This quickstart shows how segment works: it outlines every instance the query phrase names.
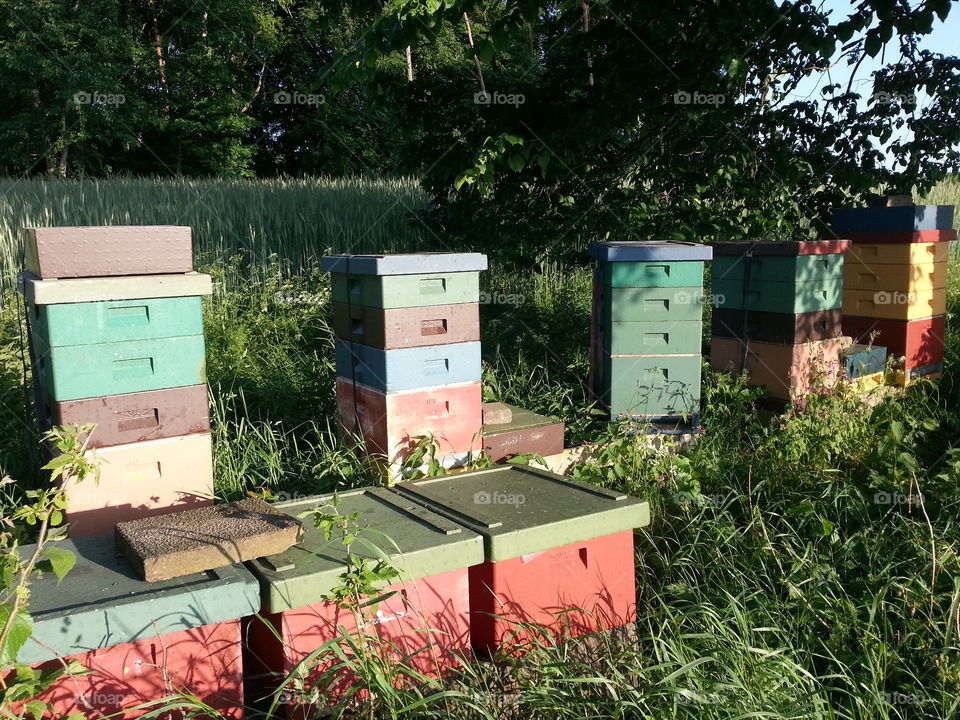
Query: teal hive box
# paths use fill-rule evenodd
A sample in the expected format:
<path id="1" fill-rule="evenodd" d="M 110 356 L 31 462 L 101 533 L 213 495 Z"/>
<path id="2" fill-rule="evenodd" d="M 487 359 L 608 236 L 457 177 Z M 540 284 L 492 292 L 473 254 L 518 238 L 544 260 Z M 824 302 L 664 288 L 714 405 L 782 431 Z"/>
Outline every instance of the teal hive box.
<path id="1" fill-rule="evenodd" d="M 607 355 L 642 355 L 695 354 L 700 353 L 702 340 L 702 322 L 698 320 L 690 321 L 661 323 L 653 322 L 610 322 L 601 331 L 602 352 Z"/>
<path id="2" fill-rule="evenodd" d="M 410 275 L 393 275 L 385 276 L 332 274 L 332 294 L 334 302 L 384 309 L 460 303 L 475 303 L 479 301 L 479 274 L 475 272 L 460 272 Z"/>
<path id="3" fill-rule="evenodd" d="M 487 268 L 487 256 L 477 253 L 416 253 L 385 255 L 335 255 L 322 258 L 320 267 L 332 273 L 332 295 L 335 302 L 384 309 L 479 302 L 479 272 Z"/>
<path id="4" fill-rule="evenodd" d="M 699 286 L 703 284 L 704 263 L 700 261 L 651 261 L 649 262 L 622 262 L 604 263 L 600 270 L 602 284 L 607 287 L 680 287 Z"/>
<path id="5" fill-rule="evenodd" d="M 600 289 L 599 308 L 599 317 L 602 322 L 683 322 L 701 320 L 706 299 L 701 286 L 687 286 L 689 287 L 604 288 Z M 593 312 L 597 313 L 596 304 Z"/>
<path id="6" fill-rule="evenodd" d="M 31 580 L 30 613 L 35 621 L 32 636 L 20 650 L 16 660 L 29 664 L 114 646 L 240 618 L 256 612 L 260 607 L 259 587 L 255 578 L 241 564 L 149 584 L 140 579 L 125 559 L 118 555 L 112 534 L 57 541 L 50 546 L 72 552 L 76 557 L 76 564 L 60 582 L 51 572 Z M 21 549 L 22 556 L 31 553 L 33 545 Z"/>
<path id="7" fill-rule="evenodd" d="M 30 311 L 32 332 L 48 346 L 55 347 L 154 339 L 181 336 L 201 335 L 203 331 L 201 298 L 197 296 L 97 302 L 87 302 L 31 306 Z"/>
<path id="8" fill-rule="evenodd" d="M 206 382 L 204 335 L 197 335 L 108 343 L 50 347 L 39 337 L 33 337 L 34 375 L 42 391 L 54 402 L 201 384 Z"/>
<path id="9" fill-rule="evenodd" d="M 743 280 L 714 279 L 712 283 L 712 295 L 716 307 L 723 309 L 753 310 L 766 312 L 795 314 L 835 309 L 842 306 L 843 298 L 843 278 L 841 276 L 827 280 L 794 283 L 751 279 L 745 291 Z"/>
<path id="10" fill-rule="evenodd" d="M 713 250 L 709 245 L 687 242 L 652 240 L 643 241 L 622 241 L 592 242 L 588 247 L 588 253 L 600 266 L 606 263 L 664 261 L 701 261 L 710 260 L 713 256 Z"/>
<path id="11" fill-rule="evenodd" d="M 774 281 L 787 283 L 816 282 L 829 281 L 843 276 L 844 259 L 842 253 L 832 254 L 781 256 L 762 255 L 758 256 L 717 255 L 712 264 L 712 274 L 713 282 L 724 281 L 743 281 L 748 273 L 751 281 Z"/>
<path id="12" fill-rule="evenodd" d="M 596 379 L 595 391 L 601 403 L 609 410 L 611 417 L 662 418 L 673 416 L 696 416 L 700 411 L 702 356 L 665 355 L 661 356 L 635 356 L 606 358 Z"/>

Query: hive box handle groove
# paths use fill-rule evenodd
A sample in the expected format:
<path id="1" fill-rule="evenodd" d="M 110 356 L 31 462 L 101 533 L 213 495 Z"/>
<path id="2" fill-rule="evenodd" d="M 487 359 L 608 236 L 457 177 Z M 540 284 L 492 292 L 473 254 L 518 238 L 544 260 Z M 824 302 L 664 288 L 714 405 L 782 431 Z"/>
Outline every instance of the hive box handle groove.
<path id="1" fill-rule="evenodd" d="M 117 427 L 118 431 L 124 432 L 155 427 L 159 426 L 159 408 L 144 408 L 142 409 L 131 409 L 115 412 L 118 418 Z"/>
<path id="2" fill-rule="evenodd" d="M 113 366 L 113 380 L 119 380 L 130 379 L 150 376 L 154 374 L 154 365 L 153 358 L 138 358 L 119 360 L 114 361 Z"/>

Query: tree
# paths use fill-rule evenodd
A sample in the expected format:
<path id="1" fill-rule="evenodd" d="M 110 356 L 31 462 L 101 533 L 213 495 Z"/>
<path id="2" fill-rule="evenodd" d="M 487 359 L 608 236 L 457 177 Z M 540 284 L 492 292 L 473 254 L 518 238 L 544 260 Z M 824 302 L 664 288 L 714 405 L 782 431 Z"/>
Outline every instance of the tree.
<path id="1" fill-rule="evenodd" d="M 820 236 L 831 205 L 856 202 L 875 188 L 896 192 L 927 187 L 958 165 L 960 61 L 921 50 L 917 41 L 949 12 L 949 1 L 934 0 L 912 7 L 904 0 L 862 0 L 850 17 L 832 18 L 817 2 L 756 0 L 649 4 L 622 0 L 587 3 L 588 26 L 581 1 L 485 3 L 480 0 L 394 0 L 360 45 L 339 63 L 335 84 L 394 93 L 380 84 L 380 64 L 406 47 L 431 43 L 462 23 L 463 14 L 484 15 L 487 25 L 473 30 L 492 98 L 480 101 L 476 77 L 468 80 L 469 59 L 455 78 L 451 67 L 432 74 L 421 68 L 406 101 L 423 127 L 425 181 L 441 202 L 437 224 L 451 234 L 504 238 L 502 252 L 580 255 L 585 241 L 598 239 L 665 238 L 696 240 Z M 863 107 L 858 94 L 836 84 L 824 89 L 821 101 L 788 101 L 786 95 L 804 77 L 828 65 L 838 49 L 845 64 L 880 54 L 889 40 L 899 55 L 873 76 L 873 98 Z M 923 108 L 909 102 L 917 88 L 926 88 L 931 103 Z M 895 163 L 891 168 L 874 140 L 886 143 Z M 897 128 L 913 131 L 910 140 L 890 140 Z M 434 104 L 425 108 L 420 99 L 428 89 Z"/>

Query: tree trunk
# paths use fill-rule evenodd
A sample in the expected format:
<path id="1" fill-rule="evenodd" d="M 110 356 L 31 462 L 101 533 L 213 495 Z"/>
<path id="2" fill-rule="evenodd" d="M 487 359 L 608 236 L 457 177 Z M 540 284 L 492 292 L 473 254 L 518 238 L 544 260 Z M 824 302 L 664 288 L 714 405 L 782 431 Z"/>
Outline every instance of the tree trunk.
<path id="1" fill-rule="evenodd" d="M 170 116 L 170 108 L 166 98 L 167 81 L 165 67 L 165 60 L 159 28 L 159 23 L 153 0 L 150 1 L 151 19 L 151 39 L 156 52 L 160 84 L 165 98 L 163 107 L 164 115 L 168 120 Z"/>
<path id="2" fill-rule="evenodd" d="M 486 96 L 486 88 L 480 61 L 475 52 L 474 51 L 473 56 L 481 92 Z M 467 13 L 464 11 L 464 20 L 469 44 L 472 50 L 475 50 L 475 46 L 472 34 L 471 24 Z"/>
<path id="3" fill-rule="evenodd" d="M 583 16 L 583 32 L 586 33 L 590 31 L 590 7 L 587 0 L 581 0 L 581 5 Z M 592 56 L 588 51 L 586 54 L 586 64 L 588 72 L 587 83 L 588 86 L 594 86 L 594 78 L 592 70 L 593 66 Z"/>
<path id="4" fill-rule="evenodd" d="M 406 76 L 407 82 L 413 82 L 413 70 L 412 51 L 411 46 L 408 45 L 405 50 L 406 58 Z"/>

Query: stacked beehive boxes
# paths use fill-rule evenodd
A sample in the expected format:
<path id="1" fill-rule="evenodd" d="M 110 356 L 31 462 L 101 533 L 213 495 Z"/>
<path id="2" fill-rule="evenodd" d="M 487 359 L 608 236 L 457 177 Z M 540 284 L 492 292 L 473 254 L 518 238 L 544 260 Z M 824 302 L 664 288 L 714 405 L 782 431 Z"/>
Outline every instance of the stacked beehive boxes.
<path id="1" fill-rule="evenodd" d="M 482 422 L 481 361 L 479 335 L 479 272 L 487 268 L 485 255 L 472 253 L 427 253 L 399 255 L 325 256 L 321 266 L 331 273 L 336 343 L 336 385 L 338 416 L 349 438 L 362 438 L 367 452 L 384 463 L 386 472 L 395 479 L 419 436 L 432 436 L 439 444 L 440 455 L 450 463 L 472 451 L 480 451 Z"/>
<path id="2" fill-rule="evenodd" d="M 704 262 L 713 256 L 710 247 L 692 243 L 657 241 L 591 243 L 589 250 L 595 264 L 591 351 L 591 390 L 595 399 L 613 418 L 629 417 L 672 426 L 696 424 L 700 408 L 703 283 Z"/>
<path id="3" fill-rule="evenodd" d="M 818 370 L 823 371 L 825 382 L 830 383 L 838 371 L 841 352 L 850 339 L 840 337 L 845 241 L 781 242 L 715 242 L 712 281 L 714 312 L 712 320 L 711 365 L 720 370 L 748 371 L 750 384 L 766 386 L 771 397 L 779 401 L 795 400 L 806 394 Z"/>
<path id="4" fill-rule="evenodd" d="M 205 348 L 200 297 L 211 293 L 211 277 L 193 272 L 190 227 L 80 227 L 28 229 L 25 234 L 25 271 L 18 284 L 26 299 L 37 412 L 41 427 L 95 423 L 87 442 L 89 459 L 101 466 L 99 484 L 66 482 L 70 531 L 73 536 L 111 532 L 115 523 L 213 501 L 212 455 L 205 368 Z"/>
<path id="5" fill-rule="evenodd" d="M 832 231 L 836 236 L 849 239 L 851 244 L 846 254 L 843 308 L 843 331 L 859 342 L 871 342 L 888 348 L 889 355 L 905 359 L 891 379 L 898 384 L 905 385 L 918 378 L 939 376 L 943 369 L 946 299 L 947 264 L 950 242 L 957 238 L 953 228 L 953 206 L 902 206 L 834 210 Z"/>

